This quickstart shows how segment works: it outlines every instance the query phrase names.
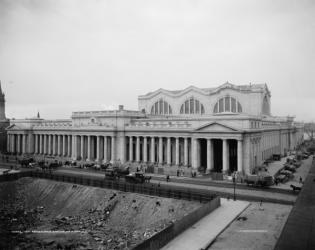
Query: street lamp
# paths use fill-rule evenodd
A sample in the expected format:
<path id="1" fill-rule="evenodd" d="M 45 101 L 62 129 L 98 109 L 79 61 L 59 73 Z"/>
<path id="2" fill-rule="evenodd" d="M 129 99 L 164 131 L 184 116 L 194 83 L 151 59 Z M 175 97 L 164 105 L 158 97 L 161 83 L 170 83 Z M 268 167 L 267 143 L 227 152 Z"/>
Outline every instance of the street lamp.
<path id="1" fill-rule="evenodd" d="M 234 193 L 233 199 L 235 202 L 236 198 L 236 172 L 234 172 L 233 175 L 233 179 Z"/>

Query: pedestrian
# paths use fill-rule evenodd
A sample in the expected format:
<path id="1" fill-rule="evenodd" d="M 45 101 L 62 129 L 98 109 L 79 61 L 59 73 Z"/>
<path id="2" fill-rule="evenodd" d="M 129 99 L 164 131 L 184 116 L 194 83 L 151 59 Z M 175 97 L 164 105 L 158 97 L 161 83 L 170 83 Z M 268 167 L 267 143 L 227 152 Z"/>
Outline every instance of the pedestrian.
<path id="1" fill-rule="evenodd" d="M 168 183 L 170 181 L 170 177 L 171 176 L 167 175 L 166 180 Z"/>
<path id="2" fill-rule="evenodd" d="M 299 182 L 300 183 L 304 182 L 303 181 L 301 176 L 300 175 Z"/>
<path id="3" fill-rule="evenodd" d="M 262 200 L 260 201 L 259 210 L 264 210 L 263 206 L 262 205 Z"/>
<path id="4" fill-rule="evenodd" d="M 179 169 L 178 171 L 177 169 L 177 177 L 179 177 L 180 173 Z"/>

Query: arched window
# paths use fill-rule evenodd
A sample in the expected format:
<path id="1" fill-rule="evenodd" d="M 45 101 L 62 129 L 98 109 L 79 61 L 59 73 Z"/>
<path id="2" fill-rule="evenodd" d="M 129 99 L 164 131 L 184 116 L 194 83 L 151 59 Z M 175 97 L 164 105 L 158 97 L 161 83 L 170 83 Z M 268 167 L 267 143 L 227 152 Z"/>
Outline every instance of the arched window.
<path id="1" fill-rule="evenodd" d="M 226 96 L 222 98 L 218 100 L 219 101 L 215 104 L 213 112 L 216 113 L 230 112 L 235 113 L 242 113 L 242 107 L 240 103 L 234 98 L 229 96 Z"/>
<path id="2" fill-rule="evenodd" d="M 203 103 L 202 105 L 201 102 L 193 97 L 191 97 L 191 98 L 185 101 L 181 106 L 180 110 L 180 114 L 204 114 L 205 110 L 204 109 Z"/>
<path id="3" fill-rule="evenodd" d="M 152 105 L 150 113 L 154 115 L 159 115 L 172 114 L 172 109 L 170 105 L 165 101 L 162 98 L 160 99 Z"/>

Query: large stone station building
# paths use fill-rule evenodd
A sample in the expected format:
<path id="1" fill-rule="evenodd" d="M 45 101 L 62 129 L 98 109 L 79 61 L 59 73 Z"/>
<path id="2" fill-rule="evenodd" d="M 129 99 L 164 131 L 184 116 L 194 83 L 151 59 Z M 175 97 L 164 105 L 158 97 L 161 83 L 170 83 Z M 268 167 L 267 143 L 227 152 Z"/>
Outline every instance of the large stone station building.
<path id="1" fill-rule="evenodd" d="M 271 95 L 266 84 L 237 85 L 226 83 L 216 88 L 207 88 L 203 89 L 192 86 L 182 90 L 172 91 L 161 89 L 138 97 L 139 111 L 126 110 L 120 105 L 118 110 L 109 110 L 82 112 L 73 112 L 70 120 L 46 120 L 38 118 L 10 120 L 10 125 L 7 129 L 8 134 L 7 151 L 18 154 L 34 154 L 38 156 L 53 156 L 63 160 L 74 160 L 84 162 L 106 162 L 110 161 L 152 163 L 156 163 L 161 168 L 176 168 L 180 166 L 184 169 L 199 170 L 203 168 L 208 171 L 231 173 L 235 171 L 246 173 L 250 173 L 254 167 L 260 165 L 274 154 L 285 155 L 289 150 L 293 150 L 303 139 L 303 124 L 295 123 L 293 117 L 275 117 L 270 114 L 270 101 Z"/>

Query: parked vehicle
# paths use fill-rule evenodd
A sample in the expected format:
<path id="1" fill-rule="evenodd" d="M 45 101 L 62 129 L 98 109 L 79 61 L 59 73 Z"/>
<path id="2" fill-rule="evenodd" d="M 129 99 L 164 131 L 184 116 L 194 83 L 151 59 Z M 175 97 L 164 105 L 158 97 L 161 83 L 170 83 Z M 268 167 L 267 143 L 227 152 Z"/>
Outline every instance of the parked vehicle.
<path id="1" fill-rule="evenodd" d="M 292 172 L 292 173 L 296 172 L 296 167 L 293 165 L 285 164 L 284 167 L 285 170 L 288 170 Z"/>
<path id="2" fill-rule="evenodd" d="M 105 170 L 105 179 L 116 180 L 114 179 L 118 178 L 116 172 L 113 170 L 115 169 L 109 168 Z"/>
<path id="3" fill-rule="evenodd" d="M 245 179 L 244 180 L 247 185 L 259 186 L 263 187 L 264 186 L 269 186 L 273 185 L 274 181 L 273 179 L 274 179 L 272 175 L 270 175 L 266 166 L 259 166 L 255 167 L 252 174 L 245 175 Z"/>
<path id="4" fill-rule="evenodd" d="M 125 168 L 125 169 L 114 167 L 116 168 L 112 167 L 108 167 L 105 171 L 105 178 L 107 179 L 111 179 L 113 180 L 118 179 L 125 176 L 129 174 L 129 168 Z"/>
<path id="5" fill-rule="evenodd" d="M 284 174 L 285 175 L 289 178 L 293 177 L 293 173 L 291 171 L 287 170 L 282 170 L 281 169 L 280 174 Z"/>
<path id="6" fill-rule="evenodd" d="M 24 158 L 21 160 L 19 160 L 19 162 L 23 168 L 24 165 L 24 167 L 28 167 L 30 163 L 31 163 L 35 160 L 32 158 Z"/>
<path id="7" fill-rule="evenodd" d="M 125 181 L 131 183 L 144 183 L 146 178 L 145 179 L 145 175 L 141 172 L 134 172 L 136 173 L 131 173 L 127 175 L 125 175 Z"/>
<path id="8" fill-rule="evenodd" d="M 51 163 L 48 165 L 49 169 L 55 169 L 61 166 L 61 164 L 57 162 L 52 162 L 54 163 Z"/>
<path id="9" fill-rule="evenodd" d="M 28 166 L 31 168 L 39 167 L 39 164 L 35 162 L 31 162 L 31 164 L 30 162 Z"/>
<path id="10" fill-rule="evenodd" d="M 265 186 L 269 186 L 273 185 L 273 177 L 270 175 L 266 173 L 261 172 L 261 173 L 253 175 L 250 174 L 246 175 L 244 180 L 247 185 L 259 186 L 263 187 Z"/>
<path id="11" fill-rule="evenodd" d="M 289 178 L 285 175 L 284 174 L 280 174 L 275 177 L 275 178 L 277 182 L 286 183 L 284 182 L 288 181 Z"/>

